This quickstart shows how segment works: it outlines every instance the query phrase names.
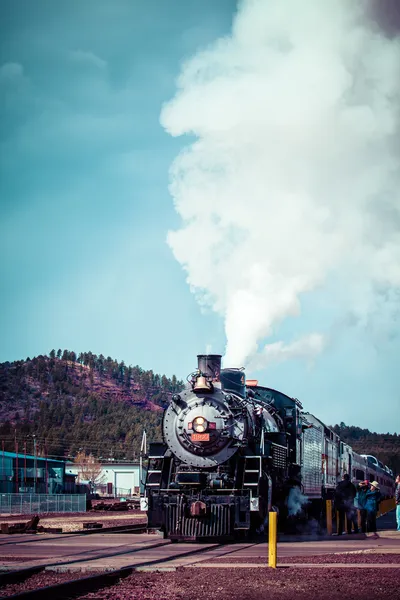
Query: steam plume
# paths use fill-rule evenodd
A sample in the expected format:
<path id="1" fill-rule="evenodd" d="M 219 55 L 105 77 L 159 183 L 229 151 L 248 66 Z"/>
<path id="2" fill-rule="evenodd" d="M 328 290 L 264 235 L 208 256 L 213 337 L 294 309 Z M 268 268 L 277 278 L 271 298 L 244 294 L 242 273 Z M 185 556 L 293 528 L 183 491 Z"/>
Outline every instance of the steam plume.
<path id="1" fill-rule="evenodd" d="M 259 368 L 273 360 L 294 356 L 310 357 L 320 352 L 326 342 L 320 332 L 314 331 L 288 344 L 280 342 L 260 348 L 263 339 L 275 333 L 283 319 L 301 314 L 301 296 L 323 286 L 334 276 L 344 312 L 350 305 L 353 314 L 368 315 L 375 302 L 375 290 L 395 290 L 400 287 L 400 38 L 386 36 L 370 18 L 368 0 L 246 0 L 241 3 L 230 35 L 191 58 L 182 69 L 175 97 L 162 108 L 161 123 L 171 135 L 195 134 L 196 140 L 177 157 L 171 169 L 171 192 L 183 224 L 179 230 L 169 233 L 168 241 L 176 258 L 187 271 L 187 281 L 200 300 L 224 317 L 227 341 L 225 362 L 234 366 L 249 363 Z"/>
<path id="2" fill-rule="evenodd" d="M 289 516 L 294 516 L 299 514 L 302 510 L 304 505 L 308 503 L 308 497 L 302 494 L 298 486 L 290 489 L 286 502 L 287 503 L 288 513 Z"/>

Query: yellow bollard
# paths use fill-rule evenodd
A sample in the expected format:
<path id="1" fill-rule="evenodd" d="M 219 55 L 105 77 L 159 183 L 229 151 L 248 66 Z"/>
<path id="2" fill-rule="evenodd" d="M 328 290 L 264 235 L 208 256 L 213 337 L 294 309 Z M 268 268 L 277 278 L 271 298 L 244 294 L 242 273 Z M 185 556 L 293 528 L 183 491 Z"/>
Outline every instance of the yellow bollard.
<path id="1" fill-rule="evenodd" d="M 326 500 L 326 513 L 327 533 L 328 535 L 332 535 L 332 530 L 333 532 L 332 525 L 332 500 Z"/>
<path id="2" fill-rule="evenodd" d="M 276 568 L 277 564 L 277 512 L 269 512 L 269 542 L 268 546 L 269 554 L 269 567 Z"/>
<path id="3" fill-rule="evenodd" d="M 361 516 L 361 512 L 359 508 L 357 511 L 357 519 L 358 529 L 361 530 L 362 526 Z"/>

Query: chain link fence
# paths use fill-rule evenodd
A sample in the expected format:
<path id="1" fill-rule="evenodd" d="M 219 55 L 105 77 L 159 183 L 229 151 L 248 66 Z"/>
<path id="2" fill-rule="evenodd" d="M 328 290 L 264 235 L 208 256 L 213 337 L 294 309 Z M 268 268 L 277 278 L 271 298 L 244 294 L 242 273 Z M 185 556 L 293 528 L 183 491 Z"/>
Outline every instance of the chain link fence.
<path id="1" fill-rule="evenodd" d="M 32 514 L 55 513 L 65 513 L 86 512 L 86 495 L 82 494 L 68 495 L 59 494 L 55 495 L 43 494 L 0 494 L 0 514 Z"/>
<path id="2" fill-rule="evenodd" d="M 127 488 L 116 488 L 111 485 L 103 484 L 96 484 L 94 487 L 94 493 L 99 494 L 99 496 L 104 497 L 116 498 L 123 497 L 132 497 L 132 490 Z"/>

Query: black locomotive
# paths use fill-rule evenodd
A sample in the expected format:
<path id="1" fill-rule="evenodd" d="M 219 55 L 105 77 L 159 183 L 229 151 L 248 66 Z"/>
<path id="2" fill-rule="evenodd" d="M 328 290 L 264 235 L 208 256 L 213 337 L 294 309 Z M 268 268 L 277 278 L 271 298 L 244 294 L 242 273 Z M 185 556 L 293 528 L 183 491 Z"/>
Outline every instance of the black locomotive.
<path id="1" fill-rule="evenodd" d="M 323 523 L 324 500 L 332 497 L 339 476 L 345 472 L 350 473 L 354 481 L 365 479 L 368 475 L 369 463 L 345 444 L 341 443 L 337 435 L 314 416 L 304 412 L 299 401 L 275 390 L 258 385 L 257 380 L 246 381 L 243 369 L 221 369 L 221 355 L 198 355 L 198 370 L 193 374 L 186 389 L 174 395 L 163 417 L 163 443 L 150 444 L 144 496 L 142 500 L 148 511 L 148 527 L 162 529 L 164 536 L 173 540 L 210 538 L 231 539 L 262 531 L 271 510 L 279 510 L 281 528 L 290 526 L 293 518 L 306 514 L 319 524 Z M 390 486 L 390 473 L 386 474 Z"/>

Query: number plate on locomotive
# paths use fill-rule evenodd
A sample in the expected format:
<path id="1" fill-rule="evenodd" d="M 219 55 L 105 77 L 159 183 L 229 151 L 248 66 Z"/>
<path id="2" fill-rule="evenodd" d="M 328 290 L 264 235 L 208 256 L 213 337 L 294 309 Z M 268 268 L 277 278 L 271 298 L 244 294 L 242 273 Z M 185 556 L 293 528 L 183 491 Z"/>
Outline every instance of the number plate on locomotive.
<path id="1" fill-rule="evenodd" d="M 210 434 L 208 433 L 193 433 L 191 436 L 191 441 L 195 442 L 202 441 L 209 441 L 210 439 Z"/>

